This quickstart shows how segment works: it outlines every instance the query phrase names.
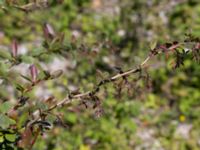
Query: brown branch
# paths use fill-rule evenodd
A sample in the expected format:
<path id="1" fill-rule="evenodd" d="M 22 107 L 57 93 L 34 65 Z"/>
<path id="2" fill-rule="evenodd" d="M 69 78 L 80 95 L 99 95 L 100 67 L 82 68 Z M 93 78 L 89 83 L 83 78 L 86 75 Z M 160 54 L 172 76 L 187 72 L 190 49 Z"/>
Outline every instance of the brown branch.
<path id="1" fill-rule="evenodd" d="M 121 74 L 114 75 L 113 77 L 105 79 L 101 81 L 100 82 L 97 87 L 90 91 L 87 91 L 87 92 L 75 95 L 74 95 L 70 97 L 69 96 L 65 98 L 61 101 L 48 109 L 47 111 L 50 111 L 55 108 L 69 103 L 73 101 L 73 99 L 79 99 L 93 95 L 97 93 L 100 87 L 106 84 L 117 80 L 124 77 L 127 77 L 132 74 L 139 72 L 142 68 L 148 61 L 150 57 L 147 57 L 143 63 L 137 68 L 132 69 Z"/>
<path id="2" fill-rule="evenodd" d="M 155 56 L 161 53 L 174 52 L 174 50 L 182 46 L 185 42 L 183 43 L 179 43 L 173 44 L 169 47 L 166 47 L 165 44 L 161 45 L 162 46 L 157 46 L 157 47 L 150 51 L 150 53 L 142 63 L 135 68 L 134 68 L 122 73 L 119 73 L 111 77 L 106 78 L 99 82 L 99 83 L 95 88 L 91 90 L 86 92 L 73 95 L 70 94 L 65 98 L 63 100 L 52 106 L 48 109 L 42 112 L 47 113 L 51 111 L 56 108 L 61 107 L 67 104 L 71 103 L 75 100 L 80 101 L 84 98 L 91 97 L 95 95 L 100 89 L 100 87 L 108 83 L 110 83 L 122 78 L 130 76 L 132 74 L 139 72 L 146 67 L 147 62 L 154 56 Z M 29 123 L 30 125 L 36 121 L 40 120 L 39 111 L 35 111 L 34 113 L 33 111 L 33 116 L 36 118 Z"/>
<path id="3" fill-rule="evenodd" d="M 128 77 L 130 75 L 138 72 L 142 70 L 140 69 L 143 69 L 152 56 L 156 55 L 160 53 L 162 53 L 163 52 L 159 50 L 161 50 L 160 47 L 158 47 L 153 50 L 159 52 L 157 53 L 152 55 L 152 53 L 150 53 L 146 59 L 139 65 L 135 68 L 122 73 L 119 73 L 115 75 L 110 78 L 105 79 L 101 81 L 100 82 L 97 86 L 97 87 L 90 91 L 88 91 L 84 93 L 78 94 L 71 96 L 69 96 L 63 99 L 63 100 L 49 108 L 47 111 L 50 111 L 56 108 L 57 107 L 61 107 L 63 105 L 71 103 L 74 99 L 78 99 L 80 100 L 82 98 L 90 96 L 95 94 L 99 91 L 100 87 L 106 84 L 117 80 L 124 77 Z M 181 44 L 178 44 L 174 45 L 170 46 L 172 47 L 167 48 L 168 50 L 169 51 L 177 48 L 182 45 Z"/>
<path id="4" fill-rule="evenodd" d="M 88 91 L 84 93 L 73 95 L 69 95 L 61 101 L 54 105 L 49 108 L 50 109 L 45 110 L 45 112 L 49 112 L 58 107 L 62 107 L 62 106 L 70 103 L 74 101 L 75 100 L 81 100 L 81 98 L 89 97 L 95 94 L 99 91 L 100 87 L 108 83 L 113 82 L 124 77 L 128 77 L 130 75 L 138 72 L 141 71 L 142 68 L 144 68 L 145 64 L 150 60 L 151 56 L 150 55 L 136 68 L 132 69 L 125 72 L 121 73 L 115 75 L 110 78 L 107 78 L 99 82 L 99 85 L 98 83 L 97 87 L 92 90 Z M 36 121 L 38 121 L 40 118 L 39 113 L 39 109 L 37 112 L 36 110 L 33 114 L 36 118 L 29 123 L 30 125 Z"/>

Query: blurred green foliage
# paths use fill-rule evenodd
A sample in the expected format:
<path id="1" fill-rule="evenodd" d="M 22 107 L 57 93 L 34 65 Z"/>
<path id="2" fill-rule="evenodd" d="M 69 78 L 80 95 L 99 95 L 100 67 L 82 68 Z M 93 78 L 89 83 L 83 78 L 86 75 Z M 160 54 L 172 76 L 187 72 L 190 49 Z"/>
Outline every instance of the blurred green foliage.
<path id="1" fill-rule="evenodd" d="M 67 88 L 69 85 L 77 87 L 82 91 L 90 90 L 100 79 L 96 76 L 96 69 L 101 70 L 107 77 L 107 74 L 115 74 L 111 67 L 119 66 L 126 70 L 140 63 L 147 55 L 149 51 L 151 42 L 156 40 L 159 44 L 167 41 L 180 40 L 184 39 L 185 33 L 191 33 L 200 38 L 200 3 L 196 0 L 188 0 L 178 3 L 173 0 L 165 0 L 161 1 L 157 0 L 112 0 L 108 1 L 104 0 L 65 0 L 61 5 L 53 1 L 50 2 L 50 7 L 42 10 L 37 10 L 29 13 L 25 13 L 15 8 L 8 6 L 6 10 L 0 9 L 0 59 L 5 58 L 10 59 L 9 46 L 14 38 L 28 50 L 28 55 L 21 57 L 22 61 L 26 64 L 30 64 L 35 63 L 39 69 L 42 61 L 49 65 L 55 57 L 68 64 L 65 69 L 67 70 L 61 78 L 52 81 L 48 81 L 44 88 L 49 89 L 50 93 L 58 99 L 63 99 L 67 94 Z M 104 114 L 99 118 L 94 118 L 94 113 L 92 109 L 81 109 L 78 104 L 56 110 L 64 116 L 63 118 L 68 127 L 66 128 L 56 126 L 50 131 L 41 136 L 34 146 L 34 150 L 42 149 L 53 150 L 88 150 L 92 149 L 99 150 L 143 149 L 190 150 L 188 149 L 196 150 L 200 149 L 200 66 L 191 60 L 187 59 L 184 66 L 174 71 L 170 64 L 172 60 L 160 57 L 152 62 L 153 66 L 147 70 L 150 74 L 152 85 L 152 90 L 145 89 L 143 82 L 139 83 L 138 88 L 143 87 L 143 92 L 138 89 L 132 89 L 133 94 L 129 96 L 124 87 L 120 98 L 115 93 L 116 88 L 110 85 L 101 90 L 105 92 L 101 97 L 103 101 Z M 67 54 L 62 57 L 55 53 L 40 55 L 45 50 L 39 46 L 43 40 L 42 26 L 46 22 L 52 25 L 55 31 L 65 33 L 65 44 L 68 48 Z M 1 114 L 10 105 L 2 101 L 9 100 L 15 101 L 19 93 L 9 94 L 12 91 L 10 79 L 15 79 L 17 83 L 21 82 L 17 74 L 7 73 L 6 71 L 9 66 L 3 62 L 0 62 L 0 77 L 5 78 L 4 84 L 1 84 L 0 90 Z M 97 55 L 84 55 L 83 52 L 74 50 L 83 43 L 85 43 L 87 51 L 91 52 L 97 49 Z M 3 129 L 12 124 L 14 120 L 4 121 L 6 115 L 0 114 L 0 125 Z M 193 126 L 186 137 L 183 136 L 185 128 L 178 132 L 181 125 Z M 19 122 L 23 125 L 26 120 L 28 113 L 26 109 L 23 109 Z M 72 35 L 76 35 L 77 37 L 75 45 L 68 45 Z M 97 43 L 110 42 L 111 47 L 103 47 Z M 41 99 L 33 94 L 37 89 L 29 96 L 34 100 Z M 39 55 L 39 60 L 34 60 L 34 55 Z M 24 5 L 27 1 L 20 1 L 19 5 Z M 133 96 L 136 91 L 140 94 L 137 96 Z M 59 90 L 63 85 L 65 90 Z M 117 49 L 112 51 L 112 46 Z M 66 57 L 67 62 L 63 61 Z M 0 134 L 0 143 L 2 139 Z"/>

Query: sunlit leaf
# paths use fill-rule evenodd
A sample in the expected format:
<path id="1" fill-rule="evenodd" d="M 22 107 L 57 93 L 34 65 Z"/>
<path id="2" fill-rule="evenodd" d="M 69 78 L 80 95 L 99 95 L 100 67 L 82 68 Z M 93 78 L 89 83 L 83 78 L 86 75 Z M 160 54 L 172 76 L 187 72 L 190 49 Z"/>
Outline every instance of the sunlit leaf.
<path id="1" fill-rule="evenodd" d="M 0 142 L 1 144 L 4 140 L 4 135 L 0 133 Z"/>
<path id="2" fill-rule="evenodd" d="M 0 114 L 0 127 L 4 129 L 8 128 L 9 126 L 16 123 L 13 119 L 10 118 L 3 114 Z"/>
<path id="3" fill-rule="evenodd" d="M 156 46 L 157 44 L 157 40 L 153 40 L 150 44 L 150 47 L 152 51 Z"/>
<path id="4" fill-rule="evenodd" d="M 4 102 L 4 103 L 0 105 L 0 111 L 1 113 L 5 113 L 9 111 L 7 110 L 10 110 L 12 108 L 12 104 L 11 103 L 7 101 L 8 102 Z"/>
<path id="5" fill-rule="evenodd" d="M 24 55 L 20 57 L 22 61 L 23 62 L 29 64 L 33 64 L 34 62 L 34 58 L 30 56 Z"/>
<path id="6" fill-rule="evenodd" d="M 10 52 L 4 50 L 0 50 L 0 58 L 4 59 L 8 59 L 9 60 L 12 58 Z"/>
<path id="7" fill-rule="evenodd" d="M 39 56 L 46 52 L 45 49 L 41 48 L 37 48 L 33 49 L 30 53 L 30 55 L 35 57 L 38 56 Z"/>
<path id="8" fill-rule="evenodd" d="M 14 142 L 16 139 L 16 135 L 14 134 L 5 134 L 6 141 L 7 140 L 11 142 Z"/>
<path id="9" fill-rule="evenodd" d="M 9 65 L 2 62 L 0 62 L 0 76 L 7 77 L 8 72 L 9 68 Z"/>

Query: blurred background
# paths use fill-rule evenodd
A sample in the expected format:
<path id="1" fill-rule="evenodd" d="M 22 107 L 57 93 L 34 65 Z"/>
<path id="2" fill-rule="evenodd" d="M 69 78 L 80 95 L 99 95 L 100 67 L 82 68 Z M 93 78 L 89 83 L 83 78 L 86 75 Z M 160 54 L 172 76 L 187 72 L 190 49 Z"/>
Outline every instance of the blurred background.
<path id="1" fill-rule="evenodd" d="M 190 33 L 198 37 L 200 36 L 200 0 L 83 0 L 52 0 L 49 7 L 26 13 L 16 8 L 10 8 L 6 11 L 0 9 L 0 51 L 10 50 L 11 43 L 14 38 L 19 42 L 19 48 L 18 53 L 21 55 L 27 55 L 20 64 L 12 68 L 12 75 L 7 75 L 19 83 L 24 84 L 27 82 L 18 74 L 29 75 L 28 69 L 31 63 L 39 64 L 41 68 L 51 71 L 61 69 L 65 72 L 60 78 L 43 83 L 36 87 L 29 95 L 34 104 L 41 103 L 43 99 L 53 96 L 58 100 L 62 100 L 70 91 L 78 89 L 82 92 L 92 89 L 102 78 L 117 74 L 117 70 L 113 69 L 117 66 L 125 70 L 133 68 L 141 63 L 149 54 L 150 46 L 154 41 L 161 43 L 184 40 L 186 33 Z M 103 112 L 100 117 L 96 113 L 92 108 L 85 108 L 76 102 L 66 107 L 55 110 L 55 113 L 61 115 L 66 126 L 54 125 L 53 129 L 43 134 L 36 143 L 32 149 L 37 150 L 137 150 L 200 150 L 200 68 L 199 64 L 194 62 L 190 59 L 186 59 L 184 65 L 175 70 L 171 65 L 172 61 L 164 56 L 159 56 L 151 61 L 148 68 L 141 72 L 144 79 L 134 82 L 138 75 L 129 77 L 129 85 L 119 89 L 119 83 L 106 85 L 99 93 L 99 97 L 102 102 Z M 41 46 L 44 40 L 43 31 L 43 26 L 47 22 L 55 32 L 65 34 L 65 42 L 71 49 L 62 55 L 55 54 L 43 55 L 36 60 L 33 56 L 44 50 Z M 0 102 L 8 100 L 14 103 L 19 94 L 11 83 L 3 82 L 3 77 L 0 80 Z M 20 121 L 23 123 L 28 114 L 25 109 L 21 114 Z M 16 5 L 25 5 L 31 1 L 26 0 L 17 0 Z M 0 66 L 6 70 L 7 65 L 1 62 Z M 0 1 L 1 5 L 6 1 Z M 1 68 L 1 74 L 5 73 Z"/>

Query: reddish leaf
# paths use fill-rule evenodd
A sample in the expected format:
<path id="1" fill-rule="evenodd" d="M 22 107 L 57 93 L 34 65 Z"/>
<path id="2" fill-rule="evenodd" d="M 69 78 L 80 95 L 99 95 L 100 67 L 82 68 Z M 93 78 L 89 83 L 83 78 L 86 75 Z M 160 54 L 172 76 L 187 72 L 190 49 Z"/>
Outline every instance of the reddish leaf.
<path id="1" fill-rule="evenodd" d="M 36 67 L 34 66 L 36 65 L 32 65 L 28 68 L 30 69 L 30 73 L 32 78 L 32 82 L 35 82 L 37 79 L 38 71 Z"/>
<path id="2" fill-rule="evenodd" d="M 54 35 L 55 37 L 55 32 L 51 25 L 47 23 L 45 23 L 43 30 L 45 38 L 48 39 L 53 39 Z"/>
<path id="3" fill-rule="evenodd" d="M 17 56 L 18 49 L 18 45 L 16 40 L 14 39 L 12 43 L 12 56 L 15 57 Z"/>

